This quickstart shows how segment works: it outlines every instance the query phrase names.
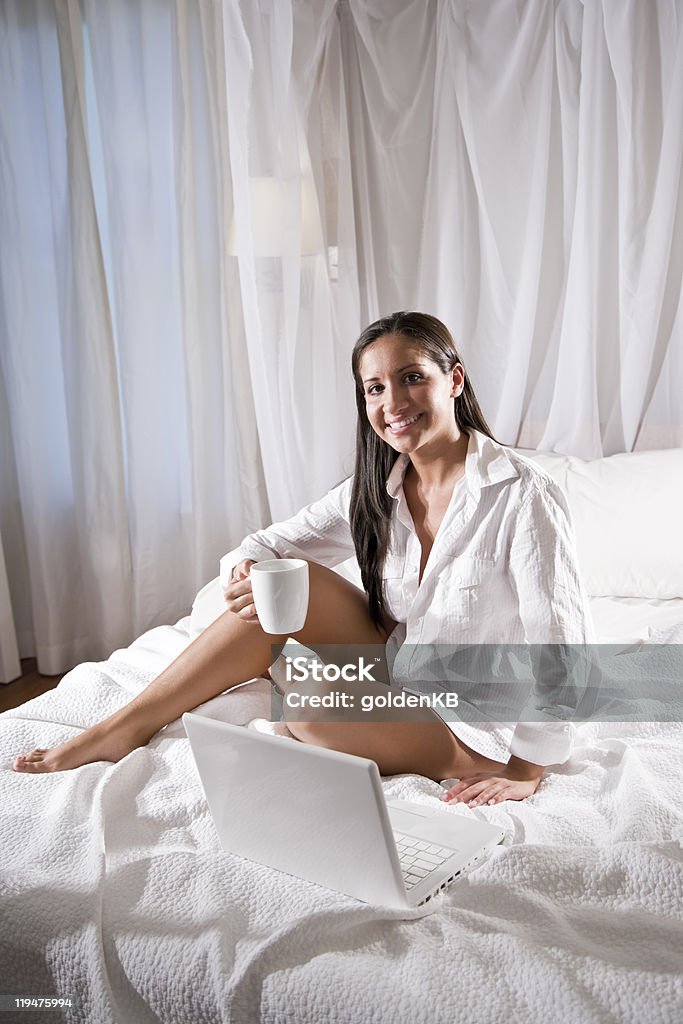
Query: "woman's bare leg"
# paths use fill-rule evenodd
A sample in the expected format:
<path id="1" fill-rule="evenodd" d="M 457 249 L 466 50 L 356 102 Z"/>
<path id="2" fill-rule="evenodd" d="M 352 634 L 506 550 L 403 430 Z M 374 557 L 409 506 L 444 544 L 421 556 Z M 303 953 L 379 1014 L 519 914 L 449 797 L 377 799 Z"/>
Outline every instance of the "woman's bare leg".
<path id="1" fill-rule="evenodd" d="M 264 672 L 272 662 L 272 646 L 287 639 L 266 634 L 258 623 L 246 621 L 227 610 L 178 656 L 176 660 L 125 707 L 79 736 L 51 750 L 38 749 L 16 759 L 14 766 L 15 771 L 34 773 L 64 770 L 97 760 L 118 761 L 136 747 L 146 744 L 158 730 L 184 713 L 233 686 Z M 305 625 L 294 637 L 304 645 L 347 643 L 384 643 L 386 636 L 373 625 L 368 615 L 366 597 L 360 590 L 331 570 L 311 562 L 309 567 L 310 595 L 309 610 Z"/>
<path id="2" fill-rule="evenodd" d="M 272 648 L 288 639 L 265 634 L 258 623 L 246 621 L 227 610 L 128 705 L 72 740 L 50 750 L 36 750 L 15 760 L 15 771 L 34 773 L 61 771 L 99 760 L 117 761 L 146 742 L 165 725 L 218 694 L 265 671 L 273 660 Z M 436 780 L 499 769 L 501 765 L 474 752 L 458 740 L 448 727 L 430 710 L 418 716 L 397 708 L 388 720 L 382 715 L 342 716 L 336 720 L 327 714 L 316 721 L 288 721 L 290 729 L 299 740 L 374 759 L 383 774 L 417 773 Z M 368 616 L 366 595 L 333 571 L 313 563 L 309 564 L 310 600 L 306 624 L 293 638 L 308 647 L 322 648 L 329 654 L 331 645 L 384 645 L 387 633 L 376 628 Z M 320 692 L 329 692 L 329 686 L 320 684 Z M 343 646 L 338 651 L 338 658 L 344 660 Z"/>

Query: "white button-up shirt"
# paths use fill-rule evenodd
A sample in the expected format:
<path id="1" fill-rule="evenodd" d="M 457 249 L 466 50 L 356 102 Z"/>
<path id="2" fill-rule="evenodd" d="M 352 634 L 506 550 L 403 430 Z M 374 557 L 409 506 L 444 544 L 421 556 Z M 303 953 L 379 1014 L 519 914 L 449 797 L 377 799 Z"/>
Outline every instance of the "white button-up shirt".
<path id="1" fill-rule="evenodd" d="M 382 573 L 387 611 L 399 623 L 387 642 L 395 681 L 410 687 L 412 658 L 428 645 L 590 644 L 593 639 L 588 600 L 578 572 L 574 539 L 565 498 L 556 482 L 535 464 L 477 431 L 470 432 L 464 476 L 457 482 L 420 580 L 421 547 L 403 491 L 403 478 L 410 462 L 407 455 L 399 455 L 386 483 L 394 502 L 388 549 Z M 293 517 L 247 537 L 240 547 L 222 560 L 223 568 L 245 558 L 300 557 L 333 567 L 355 554 L 349 523 L 351 477 Z M 446 721 L 456 735 L 478 752 L 504 762 L 512 755 L 543 765 L 563 762 L 569 756 L 574 727 L 554 717 L 550 708 L 550 721 L 511 723 Z"/>

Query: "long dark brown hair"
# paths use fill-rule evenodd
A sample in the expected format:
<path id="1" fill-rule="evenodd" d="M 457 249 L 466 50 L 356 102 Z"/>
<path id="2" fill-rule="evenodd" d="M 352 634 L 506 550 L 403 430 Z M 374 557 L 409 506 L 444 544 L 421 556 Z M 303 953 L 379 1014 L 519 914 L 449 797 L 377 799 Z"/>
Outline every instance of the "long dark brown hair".
<path id="1" fill-rule="evenodd" d="M 370 617 L 377 626 L 382 626 L 386 612 L 382 581 L 382 569 L 387 550 L 393 501 L 386 488 L 387 478 L 398 455 L 372 428 L 367 415 L 364 389 L 359 370 L 362 356 L 368 346 L 386 335 L 397 335 L 416 343 L 424 355 L 439 367 L 444 374 L 449 374 L 457 364 L 462 362 L 450 333 L 445 325 L 435 317 L 420 312 L 401 311 L 379 319 L 365 329 L 354 346 L 352 360 L 358 414 L 355 467 L 350 508 L 351 529 L 364 587 L 368 596 Z M 471 428 L 493 437 L 466 374 L 464 388 L 454 402 L 455 421 L 461 431 L 468 433 Z"/>

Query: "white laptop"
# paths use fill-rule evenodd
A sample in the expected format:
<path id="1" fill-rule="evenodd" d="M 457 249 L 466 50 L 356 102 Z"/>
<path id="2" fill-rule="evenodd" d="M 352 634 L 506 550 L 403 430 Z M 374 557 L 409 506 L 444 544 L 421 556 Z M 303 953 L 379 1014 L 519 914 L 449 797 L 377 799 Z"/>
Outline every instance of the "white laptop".
<path id="1" fill-rule="evenodd" d="M 192 713 L 182 716 L 203 787 L 222 847 L 227 851 L 365 901 L 400 908 L 415 907 L 433 898 L 504 839 L 504 831 L 486 822 L 448 813 L 444 810 L 400 800 L 385 801 L 377 764 L 367 759 L 230 725 Z"/>

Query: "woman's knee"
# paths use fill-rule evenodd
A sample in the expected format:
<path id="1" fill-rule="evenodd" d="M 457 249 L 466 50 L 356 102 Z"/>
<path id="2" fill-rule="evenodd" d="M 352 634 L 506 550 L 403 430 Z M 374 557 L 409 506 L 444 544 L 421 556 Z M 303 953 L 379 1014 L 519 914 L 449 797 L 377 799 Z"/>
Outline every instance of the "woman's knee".
<path id="1" fill-rule="evenodd" d="M 363 590 L 333 569 L 315 562 L 309 561 L 309 594 L 313 597 L 336 597 L 341 600 L 348 600 L 356 602 L 367 609 L 367 598 Z"/>
<path id="2" fill-rule="evenodd" d="M 384 643 L 388 635 L 386 629 L 379 629 L 372 621 L 369 614 L 367 596 L 361 589 L 331 569 L 313 562 L 309 562 L 309 602 L 307 618 L 303 628 L 292 636 L 305 644 L 315 638 L 320 643 L 332 644 L 339 643 Z"/>

